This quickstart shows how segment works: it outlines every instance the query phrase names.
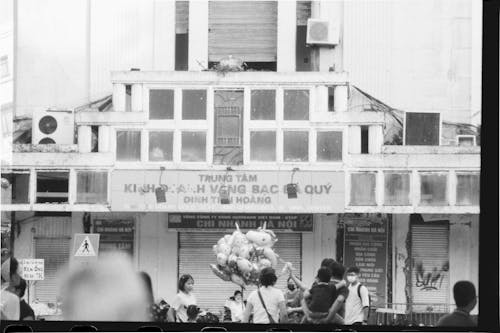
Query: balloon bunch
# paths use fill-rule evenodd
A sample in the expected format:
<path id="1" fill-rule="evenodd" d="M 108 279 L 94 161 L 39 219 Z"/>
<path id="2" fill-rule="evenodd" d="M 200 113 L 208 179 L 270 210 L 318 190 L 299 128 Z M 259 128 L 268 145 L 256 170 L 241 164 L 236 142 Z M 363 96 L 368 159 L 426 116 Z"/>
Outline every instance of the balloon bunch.
<path id="1" fill-rule="evenodd" d="M 236 231 L 231 235 L 226 235 L 219 240 L 217 244 L 212 247 L 217 259 L 217 265 L 211 264 L 210 266 L 215 275 L 225 281 L 230 281 L 244 288 L 248 285 L 257 285 L 259 282 L 259 275 L 261 270 L 266 267 L 276 268 L 279 258 L 272 248 L 277 241 L 277 238 L 273 231 L 266 229 L 266 223 L 261 227 L 256 230 L 250 230 L 245 234 L 240 231 L 238 224 L 236 224 Z"/>

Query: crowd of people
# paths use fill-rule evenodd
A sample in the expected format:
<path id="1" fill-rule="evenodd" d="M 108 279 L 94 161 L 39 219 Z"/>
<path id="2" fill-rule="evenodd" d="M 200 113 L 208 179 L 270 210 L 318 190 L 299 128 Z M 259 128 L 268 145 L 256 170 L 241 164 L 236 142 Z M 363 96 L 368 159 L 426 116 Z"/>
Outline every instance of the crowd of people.
<path id="1" fill-rule="evenodd" d="M 367 287 L 360 283 L 359 278 L 360 270 L 356 267 L 350 267 L 346 270 L 342 264 L 328 258 L 323 260 L 312 285 L 308 286 L 299 279 L 291 266 L 287 266 L 288 275 L 287 289 L 283 291 L 275 287 L 278 278 L 274 269 L 269 267 L 263 269 L 260 274 L 258 288 L 250 293 L 245 301 L 241 291 L 237 290 L 224 304 L 224 319 L 199 309 L 195 293 L 195 281 L 190 274 L 181 275 L 178 282 L 178 292 L 169 305 L 165 300 L 156 304 L 150 276 L 144 272 L 137 273 L 128 257 L 118 254 L 104 256 L 94 264 L 73 268 L 62 277 L 61 289 L 62 309 L 64 320 L 77 321 L 145 321 L 190 323 L 214 323 L 220 320 L 228 322 L 262 324 L 285 323 L 332 324 L 347 325 L 367 325 L 370 312 L 370 295 Z M 24 299 L 26 282 L 20 277 L 18 261 L 2 250 L 2 265 L 1 316 L 2 320 L 34 320 L 36 315 Z M 455 326 L 470 327 L 476 325 L 469 313 L 476 306 L 477 298 L 474 285 L 467 281 L 461 281 L 455 284 L 453 291 L 457 309 L 439 320 L 438 326 Z"/>

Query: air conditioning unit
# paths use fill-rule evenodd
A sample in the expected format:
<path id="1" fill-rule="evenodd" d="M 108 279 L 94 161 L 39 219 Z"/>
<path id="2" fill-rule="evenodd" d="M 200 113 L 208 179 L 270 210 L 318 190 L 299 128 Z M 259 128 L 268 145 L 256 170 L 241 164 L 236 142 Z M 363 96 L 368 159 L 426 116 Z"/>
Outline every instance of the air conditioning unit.
<path id="1" fill-rule="evenodd" d="M 306 44 L 332 45 L 337 45 L 339 42 L 339 29 L 338 25 L 333 22 L 329 20 L 319 19 L 308 19 L 307 26 L 307 37 Z"/>
<path id="2" fill-rule="evenodd" d="M 35 111 L 33 115 L 32 132 L 32 144 L 57 144 L 70 145 L 74 144 L 74 128 L 75 124 L 73 111 L 69 110 L 44 110 L 40 111 Z"/>

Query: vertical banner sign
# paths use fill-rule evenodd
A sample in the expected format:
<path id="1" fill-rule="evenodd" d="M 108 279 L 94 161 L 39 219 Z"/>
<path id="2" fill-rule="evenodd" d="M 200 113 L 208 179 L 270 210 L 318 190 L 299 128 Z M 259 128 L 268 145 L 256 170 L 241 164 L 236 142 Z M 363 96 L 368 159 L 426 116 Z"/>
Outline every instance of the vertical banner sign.
<path id="1" fill-rule="evenodd" d="M 345 224 L 344 249 L 344 264 L 346 267 L 355 266 L 360 269 L 360 282 L 367 287 L 371 295 L 373 307 L 383 306 L 387 301 L 387 270 L 388 266 L 387 262 L 388 258 L 388 223 L 386 218 L 376 218 L 372 219 L 366 218 L 359 219 L 355 218 L 352 219 L 346 218 L 344 222 Z"/>
<path id="2" fill-rule="evenodd" d="M 77 265 L 86 265 L 97 260 L 98 253 L 99 247 L 99 234 L 74 234 L 73 263 Z"/>
<path id="3" fill-rule="evenodd" d="M 21 265 L 21 276 L 24 280 L 31 281 L 35 281 L 44 280 L 44 259 L 21 259 L 20 263 Z"/>

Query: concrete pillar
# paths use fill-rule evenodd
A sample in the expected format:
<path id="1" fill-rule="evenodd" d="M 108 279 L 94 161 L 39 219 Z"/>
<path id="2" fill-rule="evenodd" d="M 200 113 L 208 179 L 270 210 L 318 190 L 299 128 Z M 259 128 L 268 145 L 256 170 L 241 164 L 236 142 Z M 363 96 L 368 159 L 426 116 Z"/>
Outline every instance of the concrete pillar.
<path id="1" fill-rule="evenodd" d="M 87 153 L 91 152 L 92 135 L 91 126 L 83 125 L 79 126 L 78 127 L 78 151 L 81 153 Z"/>
<path id="2" fill-rule="evenodd" d="M 314 112 L 319 113 L 327 113 L 328 111 L 328 87 L 326 86 L 318 86 L 316 89 L 316 99 L 315 103 L 316 107 L 315 110 L 311 110 Z"/>
<path id="3" fill-rule="evenodd" d="M 119 83 L 114 83 L 113 86 L 113 94 L 112 98 L 113 106 L 114 111 L 123 112 L 125 111 L 126 103 L 126 93 L 125 84 Z"/>
<path id="4" fill-rule="evenodd" d="M 110 152 L 110 137 L 111 133 L 110 128 L 109 126 L 101 125 L 98 129 L 98 152 Z"/>
<path id="5" fill-rule="evenodd" d="M 191 0 L 189 3 L 189 14 L 190 18 L 195 18 L 189 20 L 189 38 L 188 67 L 189 71 L 200 71 L 208 67 L 208 0 Z"/>
<path id="6" fill-rule="evenodd" d="M 393 217 L 392 227 L 393 233 L 392 232 L 393 254 L 393 274 L 392 291 L 393 297 L 392 299 L 393 303 L 399 303 L 406 304 L 407 300 L 406 294 L 409 281 L 406 280 L 412 276 L 407 275 L 407 268 L 410 269 L 409 255 L 406 244 L 407 237 L 409 236 L 410 227 L 408 214 L 394 214 Z"/>
<path id="7" fill-rule="evenodd" d="M 372 154 L 380 154 L 382 151 L 382 147 L 384 142 L 383 135 L 383 129 L 382 125 L 370 125 L 369 128 L 369 136 L 368 140 L 369 146 L 369 153 Z"/>
<path id="8" fill-rule="evenodd" d="M 296 0 L 290 0 L 288 1 L 278 1 L 277 8 L 278 12 L 277 23 L 277 72 L 291 72 L 295 71 L 296 67 L 295 51 L 296 41 Z"/>
<path id="9" fill-rule="evenodd" d="M 175 1 L 167 0 L 155 0 L 154 5 L 154 47 L 153 68 L 157 71 L 171 71 L 175 70 L 175 22 L 176 22 L 175 18 L 176 8 Z"/>
<path id="10" fill-rule="evenodd" d="M 142 84 L 133 84 L 131 88 L 131 111 L 136 112 L 142 112 L 143 110 L 142 88 Z"/>
<path id="11" fill-rule="evenodd" d="M 348 127 L 349 133 L 349 153 L 352 154 L 360 154 L 361 152 L 361 126 L 357 125 L 352 125 Z"/>
<path id="12" fill-rule="evenodd" d="M 346 85 L 336 85 L 334 89 L 334 111 L 337 112 L 343 112 L 347 110 L 348 102 L 348 86 Z"/>

